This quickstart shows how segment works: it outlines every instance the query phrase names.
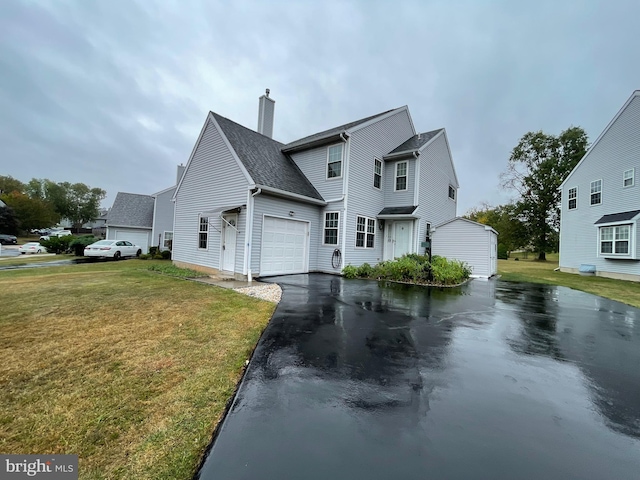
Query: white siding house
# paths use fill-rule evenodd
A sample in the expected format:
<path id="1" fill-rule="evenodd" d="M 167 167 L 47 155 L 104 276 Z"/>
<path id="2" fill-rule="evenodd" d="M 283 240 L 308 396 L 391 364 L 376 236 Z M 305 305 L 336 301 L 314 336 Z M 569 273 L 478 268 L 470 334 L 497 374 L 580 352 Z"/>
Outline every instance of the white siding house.
<path id="1" fill-rule="evenodd" d="M 562 195 L 560 241 L 560 271 L 576 273 L 580 270 L 595 270 L 596 275 L 640 281 L 640 187 L 637 182 L 640 171 L 640 91 L 635 91 L 608 125 L 578 164 L 561 185 Z"/>
<path id="2" fill-rule="evenodd" d="M 115 199 L 112 207 L 107 214 L 106 229 L 106 239 L 119 240 L 126 240 L 140 246 L 143 253 L 147 253 L 152 241 L 151 236 L 153 220 L 154 199 L 152 196 L 120 192 L 118 192 Z"/>
<path id="3" fill-rule="evenodd" d="M 420 246 L 428 222 L 442 222 L 455 217 L 458 184 L 444 128 L 417 135 L 407 106 L 390 110 L 283 144 L 272 139 L 273 102 L 267 95 L 260 97 L 258 133 L 213 112 L 209 113 L 174 195 L 175 209 L 172 258 L 177 265 L 212 272 L 221 272 L 241 278 L 292 273 L 320 272 L 339 273 L 345 265 L 373 264 L 408 253 L 425 252 Z"/>
<path id="4" fill-rule="evenodd" d="M 432 231 L 432 254 L 465 262 L 472 270 L 471 277 L 490 277 L 497 274 L 497 240 L 498 234 L 492 227 L 459 217 L 436 226 Z"/>

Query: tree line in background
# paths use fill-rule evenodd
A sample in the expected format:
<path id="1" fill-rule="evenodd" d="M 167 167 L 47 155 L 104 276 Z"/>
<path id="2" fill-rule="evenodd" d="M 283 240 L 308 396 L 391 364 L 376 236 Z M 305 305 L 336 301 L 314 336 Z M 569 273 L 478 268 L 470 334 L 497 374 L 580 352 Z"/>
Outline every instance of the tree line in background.
<path id="1" fill-rule="evenodd" d="M 559 246 L 560 208 L 561 196 L 560 185 L 586 153 L 589 145 L 587 135 L 581 127 L 570 127 L 557 136 L 546 134 L 541 131 L 526 133 L 511 152 L 506 171 L 501 174 L 501 186 L 516 193 L 517 197 L 512 203 L 495 207 L 484 205 L 468 212 L 464 217 L 491 226 L 499 232 L 499 256 L 505 259 L 509 252 L 522 249 L 537 252 L 539 260 L 546 260 L 546 252 L 557 251 Z"/>
<path id="2" fill-rule="evenodd" d="M 33 229 L 47 228 L 57 224 L 63 219 L 67 219 L 74 228 L 81 228 L 83 224 L 94 221 L 99 216 L 100 203 L 106 196 L 106 191 L 99 188 L 92 188 L 83 183 L 56 182 L 46 179 L 38 179 L 34 178 L 26 184 L 9 176 L 0 176 L 0 199 L 8 206 L 0 209 L 0 233 L 16 234 L 20 231 L 28 232 Z"/>

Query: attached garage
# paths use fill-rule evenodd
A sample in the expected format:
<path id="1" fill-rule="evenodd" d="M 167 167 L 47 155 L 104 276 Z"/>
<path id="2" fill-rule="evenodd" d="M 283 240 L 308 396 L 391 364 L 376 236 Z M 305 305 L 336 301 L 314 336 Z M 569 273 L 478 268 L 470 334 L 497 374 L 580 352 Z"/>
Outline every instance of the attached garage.
<path id="1" fill-rule="evenodd" d="M 145 231 L 130 229 L 114 229 L 114 238 L 117 240 L 126 240 L 132 243 L 141 247 L 143 253 L 147 253 L 149 248 L 149 241 L 150 231 Z"/>
<path id="2" fill-rule="evenodd" d="M 465 262 L 472 268 L 472 277 L 490 277 L 497 274 L 497 240 L 498 234 L 492 227 L 463 218 L 458 217 L 435 227 L 432 231 L 432 254 Z"/>
<path id="3" fill-rule="evenodd" d="M 305 221 L 295 220 L 264 215 L 263 222 L 260 267 L 260 276 L 303 273 L 307 273 L 309 269 L 308 265 L 309 249 L 309 223 Z"/>

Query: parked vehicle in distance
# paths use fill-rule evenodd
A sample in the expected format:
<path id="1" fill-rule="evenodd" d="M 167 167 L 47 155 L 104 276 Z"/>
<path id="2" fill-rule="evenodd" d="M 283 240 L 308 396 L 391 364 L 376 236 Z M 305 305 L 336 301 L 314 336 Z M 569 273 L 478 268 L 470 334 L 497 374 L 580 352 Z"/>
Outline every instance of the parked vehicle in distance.
<path id="1" fill-rule="evenodd" d="M 5 245 L 16 245 L 17 243 L 17 237 L 13 235 L 1 234 L 0 235 L 0 244 Z"/>
<path id="2" fill-rule="evenodd" d="M 22 254 L 33 253 L 31 254 L 48 253 L 45 247 L 41 245 L 37 242 L 29 242 L 20 246 L 17 250 Z"/>
<path id="3" fill-rule="evenodd" d="M 40 240 L 48 240 L 52 237 L 61 237 L 65 236 L 72 235 L 72 232 L 68 230 L 59 230 L 55 231 L 52 231 L 47 234 L 40 237 Z"/>
<path id="4" fill-rule="evenodd" d="M 100 240 L 84 248 L 84 256 L 91 257 L 109 257 L 117 260 L 124 257 L 131 257 L 141 255 L 142 251 L 141 247 L 124 240 Z"/>

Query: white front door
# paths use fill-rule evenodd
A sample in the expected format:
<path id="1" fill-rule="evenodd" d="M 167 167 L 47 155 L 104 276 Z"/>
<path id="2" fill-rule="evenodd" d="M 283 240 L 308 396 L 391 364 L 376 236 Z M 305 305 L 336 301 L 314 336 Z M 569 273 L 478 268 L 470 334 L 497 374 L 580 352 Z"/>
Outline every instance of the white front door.
<path id="1" fill-rule="evenodd" d="M 394 223 L 394 236 L 393 240 L 394 248 L 393 252 L 394 258 L 398 258 L 408 253 L 412 253 L 413 221 L 398 221 Z"/>
<path id="2" fill-rule="evenodd" d="M 222 253 L 222 270 L 233 272 L 235 268 L 236 246 L 237 222 L 237 214 L 229 214 L 227 215 L 223 215 Z"/>

